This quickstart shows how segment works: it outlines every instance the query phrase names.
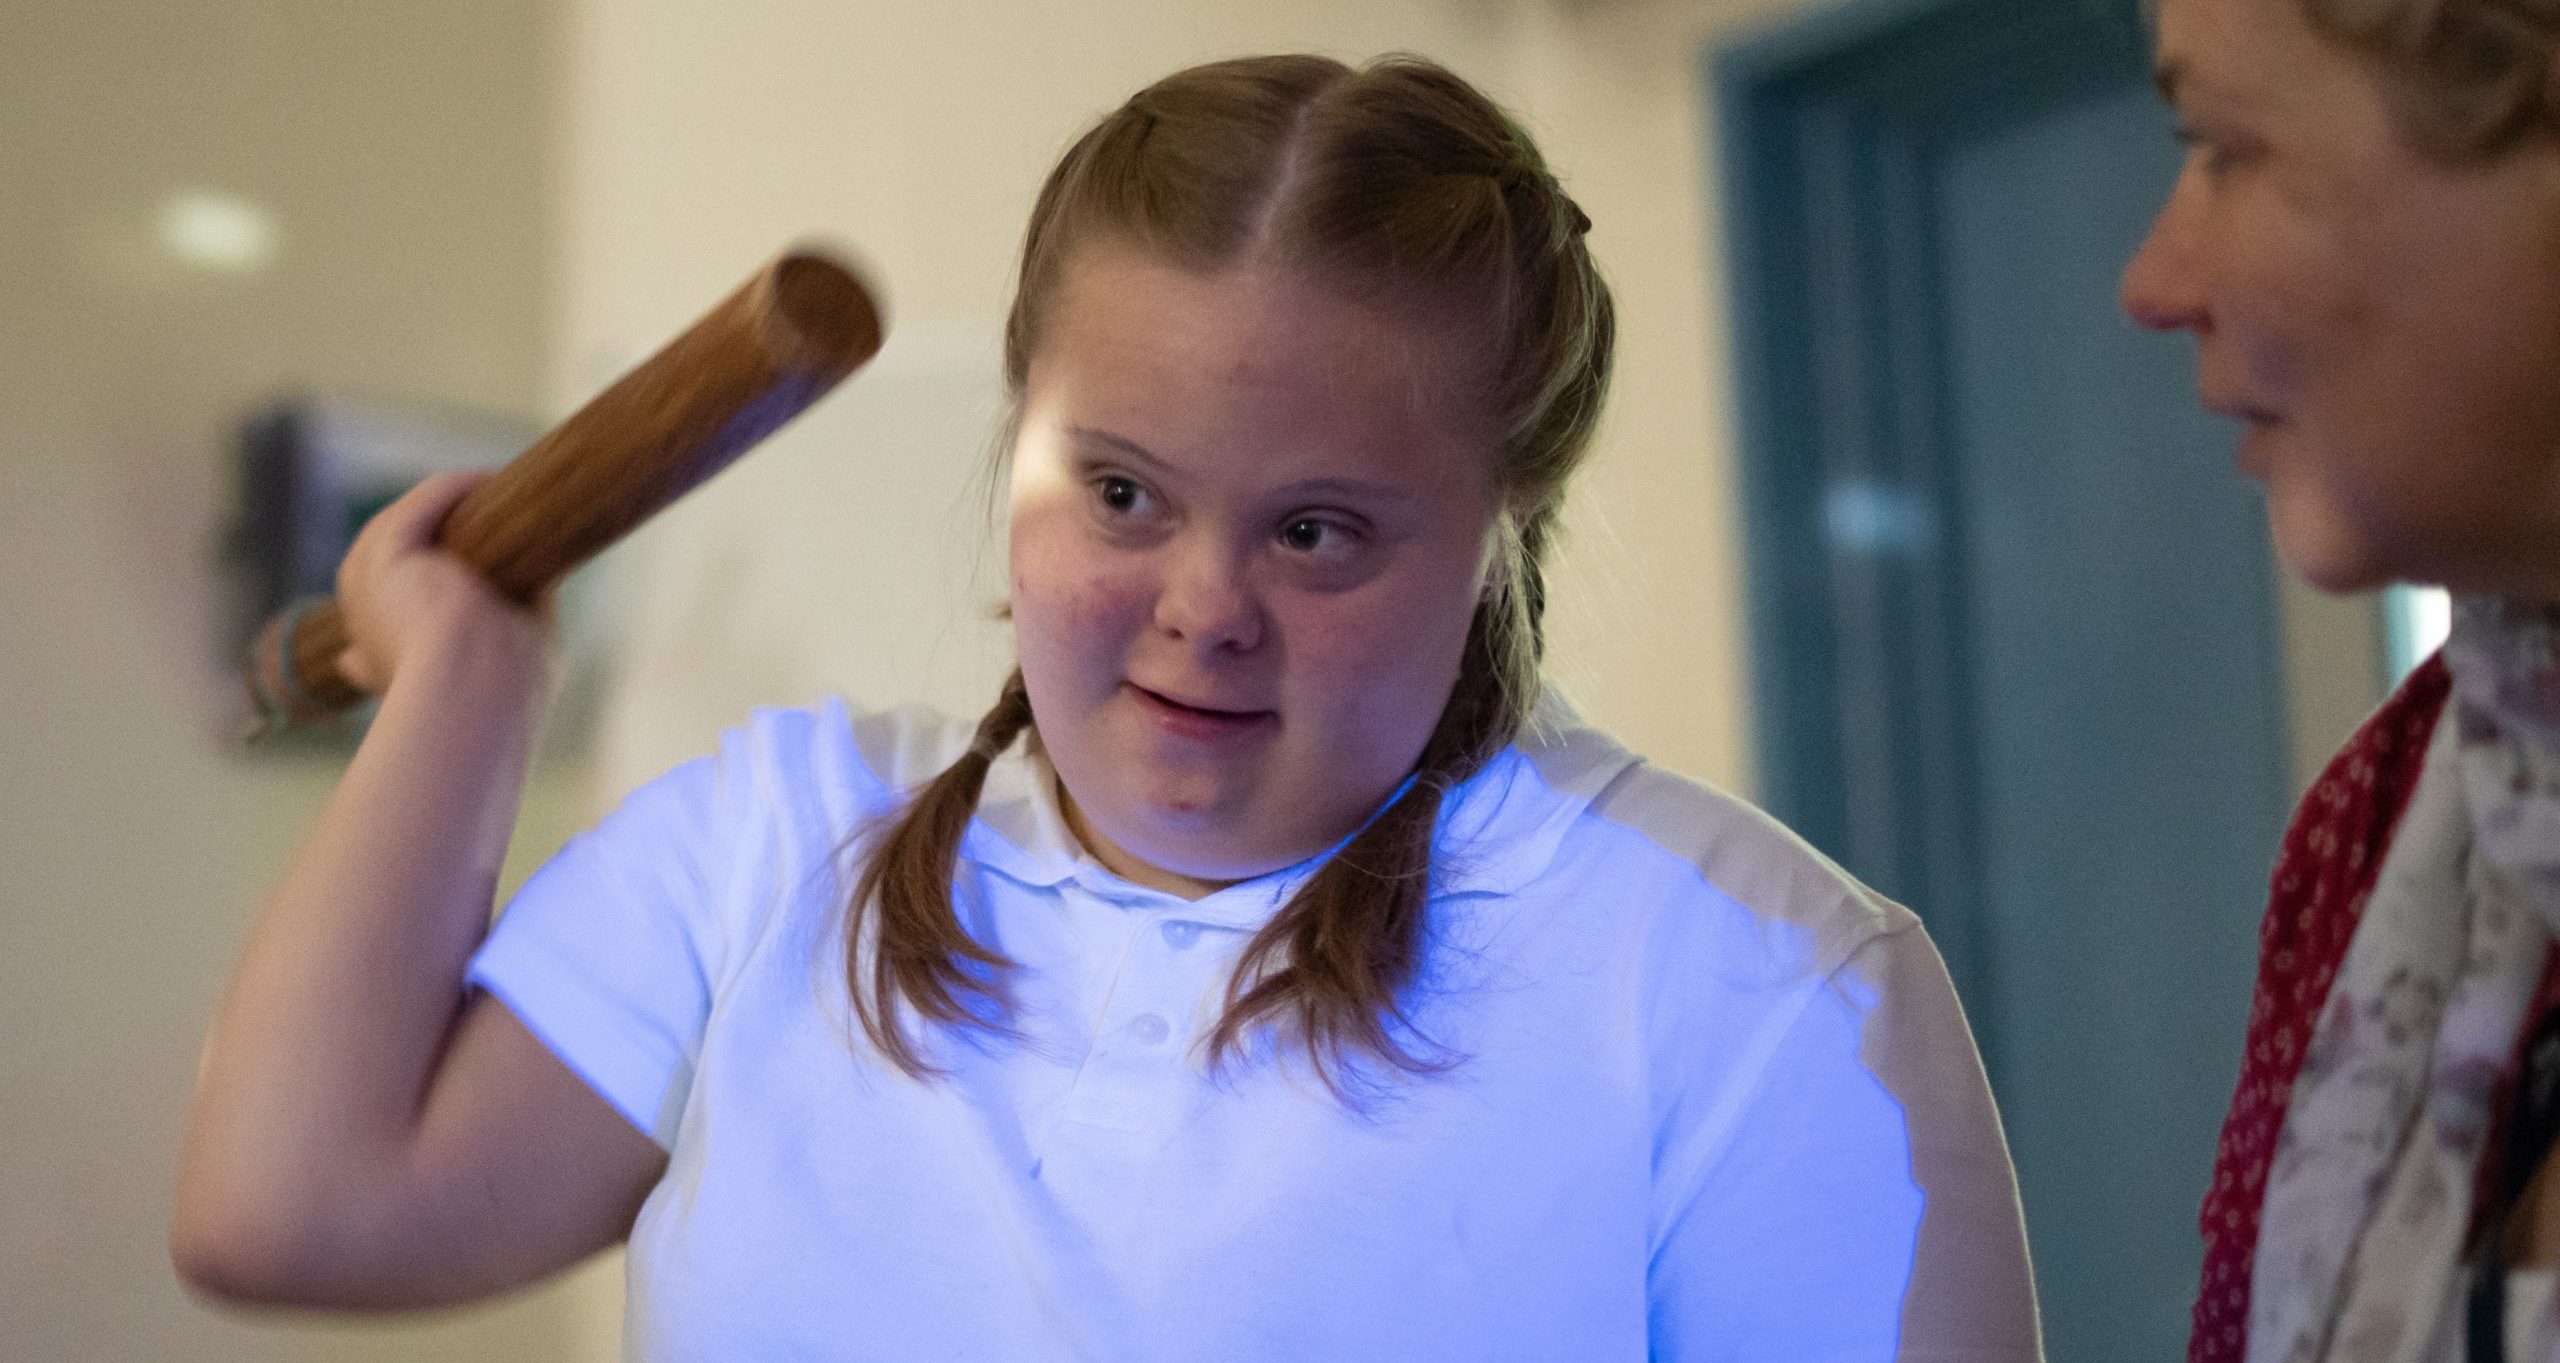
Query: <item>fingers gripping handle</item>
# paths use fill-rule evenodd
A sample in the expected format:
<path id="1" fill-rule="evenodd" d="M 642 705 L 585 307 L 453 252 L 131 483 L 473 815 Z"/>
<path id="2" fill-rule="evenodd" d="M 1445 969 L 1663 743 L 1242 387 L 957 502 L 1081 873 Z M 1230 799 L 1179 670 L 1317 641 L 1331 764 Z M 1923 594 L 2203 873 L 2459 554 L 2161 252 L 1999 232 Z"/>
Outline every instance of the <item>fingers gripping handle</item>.
<path id="1" fill-rule="evenodd" d="M 439 540 L 510 598 L 526 603 L 796 416 L 877 352 L 884 332 L 874 297 L 850 271 L 825 253 L 804 249 L 782 255 L 660 351 L 608 388 L 462 499 L 444 521 Z M 264 731 L 334 716 L 363 697 L 338 671 L 337 660 L 350 640 L 333 600 L 292 608 L 269 623 L 253 646 L 246 679 Z"/>

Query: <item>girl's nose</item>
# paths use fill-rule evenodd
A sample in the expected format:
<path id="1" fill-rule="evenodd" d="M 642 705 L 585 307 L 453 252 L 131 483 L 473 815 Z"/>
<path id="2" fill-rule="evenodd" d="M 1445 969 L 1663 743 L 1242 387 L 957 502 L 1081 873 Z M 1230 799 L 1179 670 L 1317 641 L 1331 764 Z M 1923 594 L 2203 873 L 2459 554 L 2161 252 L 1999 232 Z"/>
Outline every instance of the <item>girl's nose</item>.
<path id="1" fill-rule="evenodd" d="M 1247 652 L 1260 644 L 1264 618 L 1240 556 L 1225 547 L 1204 545 L 1174 555 L 1156 605 L 1155 624 L 1161 632 L 1204 650 Z"/>

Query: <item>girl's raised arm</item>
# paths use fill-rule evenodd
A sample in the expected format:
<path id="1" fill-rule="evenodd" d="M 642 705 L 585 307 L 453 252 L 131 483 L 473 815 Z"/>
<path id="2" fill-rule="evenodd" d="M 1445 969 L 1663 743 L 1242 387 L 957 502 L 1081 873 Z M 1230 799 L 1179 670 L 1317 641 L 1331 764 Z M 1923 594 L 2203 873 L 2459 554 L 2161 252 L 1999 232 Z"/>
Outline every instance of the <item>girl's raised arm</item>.
<path id="1" fill-rule="evenodd" d="M 458 474 L 426 482 L 369 523 L 340 571 L 339 594 L 353 640 L 344 670 L 383 700 L 369 733 L 255 929 L 211 1031 L 187 1128 L 172 1236 L 173 1259 L 186 1281 L 217 1296 L 262 1303 L 367 1307 L 421 1306 L 466 1301 L 541 1277 L 621 1238 L 664 1163 L 663 1153 L 555 1058 L 493 998 L 466 993 L 465 966 L 485 932 L 550 678 L 548 618 L 510 605 L 434 543 L 436 526 L 477 477 Z"/>

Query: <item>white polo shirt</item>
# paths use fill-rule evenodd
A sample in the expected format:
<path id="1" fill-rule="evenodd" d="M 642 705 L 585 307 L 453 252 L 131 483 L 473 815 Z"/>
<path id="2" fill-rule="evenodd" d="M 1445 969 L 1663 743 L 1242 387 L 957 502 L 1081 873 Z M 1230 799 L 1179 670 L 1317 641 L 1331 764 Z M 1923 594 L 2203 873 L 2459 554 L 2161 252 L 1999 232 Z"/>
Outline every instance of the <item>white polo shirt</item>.
<path id="1" fill-rule="evenodd" d="M 855 716 L 835 702 L 759 713 L 718 750 L 647 785 L 527 882 L 473 963 L 472 975 L 671 1158 L 631 1232 L 626 1350 L 636 1360 L 1270 1360 L 2032 1360 L 2034 1312 L 2012 1177 L 1976 1054 L 1936 954 L 1912 915 L 1859 886 L 1754 809 L 1645 765 L 1560 710 L 1445 802 L 1430 910 L 1434 946 L 1409 1014 L 1458 1063 L 1348 1111 L 1296 1059 L 1263 1057 L 1210 1076 L 1199 1053 L 1235 956 L 1313 863 L 1189 901 L 1126 883 L 1083 853 L 1063 822 L 1044 768 L 1017 748 L 997 761 L 961 854 L 956 899 L 971 934 L 1015 961 L 1016 1042 L 944 1033 L 925 1046 L 946 1077 L 917 1082 L 872 1057 L 849 1011 L 842 930 L 850 837 L 965 750 L 971 727 L 918 710 Z"/>

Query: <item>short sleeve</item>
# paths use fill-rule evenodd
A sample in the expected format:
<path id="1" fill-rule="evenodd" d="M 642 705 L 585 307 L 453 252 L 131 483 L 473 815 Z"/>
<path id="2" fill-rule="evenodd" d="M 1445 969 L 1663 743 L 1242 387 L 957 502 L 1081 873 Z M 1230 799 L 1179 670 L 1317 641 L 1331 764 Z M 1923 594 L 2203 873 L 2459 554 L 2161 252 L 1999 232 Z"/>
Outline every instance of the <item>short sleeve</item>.
<path id="1" fill-rule="evenodd" d="M 491 994 L 636 1128 L 670 1149 L 701 1050 L 703 1035 L 720 988 L 766 917 L 818 884 L 802 863 L 829 855 L 864 817 L 892 796 L 863 760 L 839 702 L 812 710 L 766 710 L 724 736 L 718 754 L 686 763 L 644 785 L 537 871 L 513 898 L 470 964 L 469 983 Z"/>
<path id="2" fill-rule="evenodd" d="M 1812 990 L 1771 1047 L 1745 1105 L 1691 1186 L 1676 1190 L 1649 1279 L 1652 1357 L 1725 1363 L 2031 1363 L 2041 1355 L 2013 1175 L 1978 1057 L 1936 952 L 1916 924 L 1873 937 Z"/>
<path id="3" fill-rule="evenodd" d="M 469 982 L 495 996 L 558 1057 L 640 1130 L 668 1149 L 710 1008 L 712 978 L 722 952 L 714 900 L 725 852 L 741 835 L 735 811 L 721 808 L 719 762 L 706 757 L 684 764 L 645 785 L 539 869 L 512 899 L 470 965 Z"/>
<path id="4" fill-rule="evenodd" d="M 1922 929 L 1915 924 L 1872 942 L 1845 966 L 1842 975 L 1874 993 L 1877 1003 L 1866 1015 L 1859 1057 L 1901 1110 L 1909 1137 L 1909 1166 L 1925 1200 L 1902 1317 L 1901 1358 L 1909 1363 L 2030 1363 L 2042 1357 L 2035 1296 L 2016 1179 L 1987 1077 L 1942 959 Z"/>

